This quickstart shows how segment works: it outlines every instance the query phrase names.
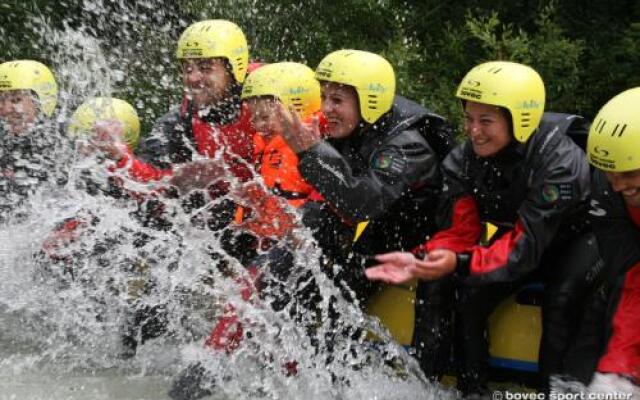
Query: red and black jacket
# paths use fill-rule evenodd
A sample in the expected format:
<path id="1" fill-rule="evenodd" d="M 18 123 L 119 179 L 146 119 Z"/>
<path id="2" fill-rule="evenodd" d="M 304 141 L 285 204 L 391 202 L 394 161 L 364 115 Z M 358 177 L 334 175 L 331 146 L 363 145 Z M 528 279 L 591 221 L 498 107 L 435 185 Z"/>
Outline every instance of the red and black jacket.
<path id="1" fill-rule="evenodd" d="M 421 248 L 427 252 L 439 248 L 445 248 L 464 256 L 458 258 L 458 273 L 472 284 L 518 281 L 536 269 L 545 250 L 555 243 L 559 243 L 585 231 L 586 226 L 589 190 L 589 168 L 583 152 L 567 134 L 587 133 L 587 124 L 580 116 L 552 113 L 545 113 L 537 131 L 525 145 L 515 140 L 495 156 L 487 158 L 476 157 L 469 139 L 452 151 L 443 163 L 443 195 L 444 227 Z M 479 245 L 485 222 L 495 224 L 499 229 L 490 245 Z"/>
<path id="2" fill-rule="evenodd" d="M 245 181 L 252 177 L 253 139 L 255 132 L 250 123 L 250 115 L 247 107 L 241 103 L 239 96 L 234 95 L 231 99 L 213 109 L 202 111 L 195 110 L 189 101 L 185 99 L 179 109 L 172 110 L 157 121 L 148 137 L 142 141 L 136 154 L 144 163 L 148 163 L 158 169 L 170 169 L 173 165 L 193 161 L 195 153 L 211 158 L 220 157 L 233 175 Z"/>
<path id="3" fill-rule="evenodd" d="M 590 215 L 598 243 L 600 253 L 605 262 L 605 266 L 608 282 L 612 289 L 609 305 L 606 349 L 597 367 L 600 372 L 621 374 L 632 378 L 636 384 L 640 383 L 640 323 L 640 208 L 626 206 L 620 194 L 614 192 L 602 171 L 595 170 L 592 177 L 592 197 Z"/>

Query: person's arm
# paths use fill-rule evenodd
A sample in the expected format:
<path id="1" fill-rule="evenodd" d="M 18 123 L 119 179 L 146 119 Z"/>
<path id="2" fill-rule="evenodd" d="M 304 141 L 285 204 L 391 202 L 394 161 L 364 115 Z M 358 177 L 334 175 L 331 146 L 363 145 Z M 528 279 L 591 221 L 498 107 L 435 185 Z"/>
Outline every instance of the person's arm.
<path id="1" fill-rule="evenodd" d="M 135 157 L 130 153 L 126 153 L 117 161 L 114 167 L 115 171 L 123 169 L 127 171 L 128 176 L 135 180 L 140 182 L 159 181 L 166 177 L 171 177 L 173 173 L 171 169 L 161 169 L 147 163 L 145 163 Z"/>
<path id="2" fill-rule="evenodd" d="M 582 152 L 564 135 L 561 140 L 548 146 L 544 154 L 540 154 L 537 146 L 531 150 L 531 157 L 541 157 L 539 162 L 533 165 L 528 194 L 518 211 L 518 218 L 513 229 L 506 232 L 488 246 L 474 246 L 469 252 L 468 262 L 457 263 L 456 270 L 461 275 L 468 275 L 468 280 L 475 283 L 508 282 L 516 281 L 535 269 L 538 265 L 543 254 L 554 238 L 562 221 L 570 213 L 583 206 L 589 193 L 589 168 Z"/>
<path id="3" fill-rule="evenodd" d="M 465 155 L 470 151 L 466 142 L 452 150 L 442 163 L 443 187 L 439 212 L 443 220 L 439 223 L 442 229 L 433 236 L 429 241 L 413 250 L 413 253 L 403 252 L 394 252 L 375 256 L 379 264 L 365 270 L 366 276 L 372 280 L 379 280 L 393 284 L 407 283 L 413 279 L 433 280 L 454 272 L 456 264 L 456 255 L 471 250 L 478 242 L 482 232 L 477 206 L 475 200 L 472 196 L 462 172 L 467 168 L 467 159 Z"/>
<path id="4" fill-rule="evenodd" d="M 394 202 L 419 183 L 426 185 L 437 185 L 440 181 L 437 157 L 417 131 L 409 130 L 400 133 L 374 151 L 367 162 L 369 166 L 362 171 L 355 171 L 346 159 L 328 142 L 322 141 L 300 154 L 299 168 L 302 175 L 339 213 L 342 217 L 354 224 L 361 221 L 373 219 L 386 212 Z"/>

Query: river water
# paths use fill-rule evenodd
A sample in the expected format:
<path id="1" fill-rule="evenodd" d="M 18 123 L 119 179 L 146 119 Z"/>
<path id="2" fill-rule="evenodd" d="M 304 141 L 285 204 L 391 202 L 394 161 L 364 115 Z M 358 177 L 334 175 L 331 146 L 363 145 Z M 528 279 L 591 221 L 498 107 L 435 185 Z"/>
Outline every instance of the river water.
<path id="1" fill-rule="evenodd" d="M 191 223 L 195 214 L 208 211 L 211 203 L 198 210 L 185 210 L 177 199 L 163 199 L 172 228 L 163 231 L 144 226 L 133 216 L 137 209 L 137 201 L 87 193 L 82 180 L 87 172 L 101 185 L 107 185 L 105 163 L 98 158 L 84 158 L 69 147 L 42 156 L 56 157 L 70 178 L 63 187 L 52 182 L 41 187 L 13 217 L 0 224 L 0 399 L 168 399 L 168 390 L 189 366 L 202 365 L 211 381 L 212 399 L 442 399 L 452 395 L 426 382 L 414 360 L 390 338 L 385 328 L 345 300 L 321 270 L 316 260 L 318 255 L 308 232 L 300 232 L 294 265 L 309 272 L 321 296 L 314 315 L 276 311 L 259 300 L 243 302 L 237 280 L 246 273 L 243 266 L 221 250 L 220 237 Z M 142 68 L 146 63 L 156 65 L 149 77 L 157 88 L 180 92 L 179 82 L 168 65 L 174 62 L 172 52 L 160 37 L 179 27 L 165 25 L 156 30 L 156 49 L 146 49 L 160 59 L 146 60 L 129 51 L 150 36 L 147 28 L 139 23 L 146 20 L 120 1 L 120 13 L 106 16 L 101 2 L 84 1 L 86 11 L 97 15 L 100 23 L 129 21 L 118 45 L 110 46 L 89 34 L 92 27 L 71 24 L 56 28 L 48 25 L 46 16 L 35 13 L 24 28 L 32 31 L 34 44 L 51 63 L 60 87 L 56 127 L 42 127 L 57 135 L 74 108 L 87 98 L 140 91 L 140 99 L 135 104 L 142 119 L 158 116 L 145 107 L 159 101 L 157 94 L 148 95 L 146 86 L 127 81 L 127 68 Z M 229 304 L 234 306 L 245 331 L 241 345 L 234 352 L 215 351 L 203 345 L 212 328 Z M 149 310 L 161 310 L 164 333 L 138 345 L 133 356 L 123 341 L 127 329 L 139 311 L 148 316 Z M 54 230 L 70 218 L 84 222 L 74 239 L 54 250 L 55 261 L 45 250 Z M 125 188 L 147 195 L 155 189 L 132 181 L 122 175 Z M 378 343 L 343 333 L 355 327 L 383 339 Z M 295 374 L 282 366 L 295 363 Z M 339 324 L 329 315 L 339 313 Z M 328 298 L 336 299 L 330 309 Z"/>

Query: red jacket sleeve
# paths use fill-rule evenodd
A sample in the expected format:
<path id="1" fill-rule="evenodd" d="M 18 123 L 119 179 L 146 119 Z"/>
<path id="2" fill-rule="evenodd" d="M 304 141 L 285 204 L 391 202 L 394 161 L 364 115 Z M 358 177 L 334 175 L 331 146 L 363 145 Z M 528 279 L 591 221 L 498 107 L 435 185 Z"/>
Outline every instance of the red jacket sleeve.
<path id="1" fill-rule="evenodd" d="M 613 322 L 613 332 L 605 353 L 599 360 L 598 371 L 608 373 L 614 373 L 631 377 L 636 383 L 640 382 L 640 328 L 640 281 L 640 263 L 637 263 L 627 272 L 625 278 L 620 299 L 615 312 Z"/>
<path id="2" fill-rule="evenodd" d="M 141 182 L 158 181 L 165 177 L 172 175 L 172 169 L 160 169 L 139 160 L 130 154 L 127 154 L 115 164 L 115 169 L 127 169 L 129 176 L 133 179 Z"/>
<path id="3" fill-rule="evenodd" d="M 472 196 L 464 196 L 457 200 L 453 206 L 452 219 L 451 226 L 447 229 L 437 232 L 432 239 L 418 249 L 425 250 L 428 252 L 437 249 L 447 249 L 456 252 L 467 252 L 478 243 L 482 232 L 482 228 L 479 217 L 477 205 Z"/>
<path id="4" fill-rule="evenodd" d="M 471 260 L 468 271 L 472 274 L 481 274 L 490 272 L 506 265 L 510 255 L 524 234 L 524 230 L 521 221 L 518 221 L 513 229 L 505 233 L 488 247 L 480 246 L 475 246 L 471 251 Z"/>

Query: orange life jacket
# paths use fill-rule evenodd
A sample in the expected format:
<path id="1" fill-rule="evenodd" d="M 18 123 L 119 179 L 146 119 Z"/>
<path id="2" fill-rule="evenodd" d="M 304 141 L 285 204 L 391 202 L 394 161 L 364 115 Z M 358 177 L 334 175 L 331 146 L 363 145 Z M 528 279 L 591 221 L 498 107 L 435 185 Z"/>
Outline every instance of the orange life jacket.
<path id="1" fill-rule="evenodd" d="M 298 157 L 295 153 L 288 145 L 281 135 L 274 136 L 270 140 L 266 141 L 264 137 L 259 134 L 253 136 L 254 158 L 256 169 L 262 177 L 267 187 L 275 194 L 286 199 L 292 206 L 297 207 L 301 206 L 314 188 L 304 180 L 298 170 Z"/>

